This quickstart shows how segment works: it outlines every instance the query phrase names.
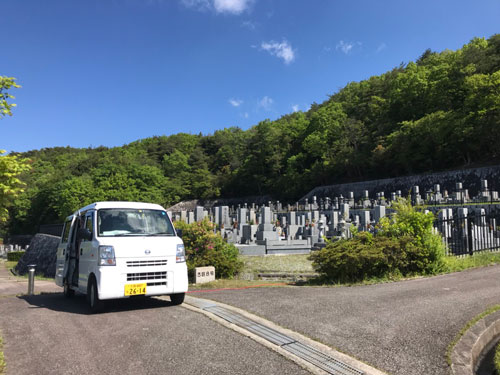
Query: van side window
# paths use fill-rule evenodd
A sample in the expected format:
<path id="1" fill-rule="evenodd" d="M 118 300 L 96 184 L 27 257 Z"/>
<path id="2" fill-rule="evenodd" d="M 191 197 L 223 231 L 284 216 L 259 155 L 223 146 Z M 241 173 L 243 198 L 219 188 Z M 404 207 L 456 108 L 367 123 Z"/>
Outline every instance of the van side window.
<path id="1" fill-rule="evenodd" d="M 67 220 L 64 225 L 62 240 L 62 243 L 64 243 L 68 242 L 68 240 L 71 224 L 71 220 Z"/>
<path id="2" fill-rule="evenodd" d="M 89 230 L 92 234 L 93 232 L 93 212 L 90 212 L 86 214 L 85 223 L 85 228 Z"/>

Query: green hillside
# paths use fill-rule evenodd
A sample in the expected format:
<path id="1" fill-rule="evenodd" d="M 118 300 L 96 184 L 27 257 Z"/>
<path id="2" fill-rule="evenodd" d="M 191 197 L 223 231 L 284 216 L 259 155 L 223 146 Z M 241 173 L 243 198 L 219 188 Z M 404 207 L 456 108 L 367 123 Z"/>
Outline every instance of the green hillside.
<path id="1" fill-rule="evenodd" d="M 26 192 L 12 207 L 8 229 L 13 233 L 27 233 L 36 231 L 39 224 L 59 222 L 69 213 L 81 206 L 96 200 L 134 200 L 156 202 L 167 206 L 190 198 L 240 197 L 250 195 L 269 194 L 283 201 L 296 199 L 318 185 L 435 171 L 465 166 L 498 163 L 500 156 L 500 33 L 487 39 L 476 38 L 459 50 L 438 52 L 427 50 L 417 60 L 361 82 L 352 82 L 321 104 L 313 103 L 309 111 L 288 114 L 275 121 L 266 120 L 245 131 L 238 128 L 223 129 L 208 135 L 177 134 L 143 139 L 121 147 L 111 148 L 102 147 L 85 149 L 63 148 L 49 148 L 20 154 L 32 160 L 32 170 L 22 177 L 27 184 Z"/>

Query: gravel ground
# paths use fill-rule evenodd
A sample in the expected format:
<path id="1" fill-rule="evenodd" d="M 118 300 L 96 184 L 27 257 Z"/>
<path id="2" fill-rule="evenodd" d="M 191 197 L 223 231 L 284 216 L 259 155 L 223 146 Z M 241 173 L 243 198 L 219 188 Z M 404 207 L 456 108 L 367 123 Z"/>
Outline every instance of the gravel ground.
<path id="1" fill-rule="evenodd" d="M 412 375 L 449 375 L 449 370 L 445 357 L 447 347 L 454 337 L 467 322 L 490 306 L 500 303 L 500 266 L 492 266 L 442 276 L 367 286 L 343 287 L 294 287 L 262 288 L 194 293 L 195 297 L 211 299 L 241 308 L 287 328 L 313 338 L 391 374 Z"/>

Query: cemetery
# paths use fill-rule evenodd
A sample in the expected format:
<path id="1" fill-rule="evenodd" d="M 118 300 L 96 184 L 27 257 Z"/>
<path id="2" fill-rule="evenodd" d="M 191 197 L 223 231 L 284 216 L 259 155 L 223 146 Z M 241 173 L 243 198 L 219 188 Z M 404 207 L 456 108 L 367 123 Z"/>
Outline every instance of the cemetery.
<path id="1" fill-rule="evenodd" d="M 392 204 L 400 198 L 409 198 L 413 206 L 419 207 L 426 212 L 432 212 L 436 218 L 434 226 L 435 230 L 440 233 L 450 255 L 470 255 L 479 251 L 500 249 L 500 233 L 496 222 L 500 219 L 500 200 L 498 191 L 490 189 L 487 180 L 483 179 L 478 183 L 479 187 L 473 195 L 461 182 L 456 182 L 452 190 L 442 190 L 440 184 L 434 184 L 424 190 L 417 185 L 413 186 L 408 195 L 399 190 L 387 194 L 381 191 L 371 195 L 368 190 L 362 191 L 360 195 L 350 192 L 333 196 L 307 197 L 292 204 L 284 204 L 279 201 L 269 201 L 265 204 L 255 202 L 229 205 L 216 205 L 196 206 L 191 210 L 182 205 L 175 206 L 167 211 L 173 222 L 189 224 L 206 220 L 214 224 L 214 232 L 219 233 L 225 241 L 236 246 L 242 256 L 256 256 L 286 254 L 308 254 L 312 251 L 325 247 L 328 241 L 351 238 L 354 231 L 375 233 L 380 219 L 393 213 Z M 31 238 L 28 246 L 14 243 L 0 245 L 0 257 L 5 257 L 8 252 L 30 249 L 18 264 L 18 272 L 25 273 L 28 263 L 38 263 L 37 273 L 53 278 L 53 267 L 58 240 L 58 236 L 54 236 L 54 228 L 46 226 L 50 233 L 40 233 Z M 176 210 L 176 206 L 184 209 Z M 26 237 L 21 239 L 26 243 Z"/>
<path id="2" fill-rule="evenodd" d="M 226 241 L 235 244 L 242 255 L 293 254 L 303 254 L 325 246 L 325 240 L 334 240 L 351 237 L 352 230 L 376 232 L 376 226 L 380 219 L 392 212 L 391 204 L 398 199 L 408 197 L 400 190 L 392 192 L 386 197 L 386 192 L 378 192 L 372 197 L 366 189 L 361 196 L 357 196 L 352 192 L 348 192 L 345 198 L 342 194 L 332 197 L 327 196 L 307 198 L 294 204 L 283 204 L 278 201 L 265 204 L 246 203 L 235 206 L 214 206 L 208 207 L 198 206 L 193 210 L 168 211 L 172 220 L 190 223 L 206 219 L 214 223 Z M 500 247 L 500 233 L 497 229 L 496 219 L 500 206 L 499 192 L 488 189 L 488 180 L 480 180 L 480 190 L 473 197 L 461 182 L 456 182 L 453 191 L 442 190 L 439 184 L 435 184 L 430 188 L 422 191 L 418 185 L 411 188 L 409 197 L 414 206 L 423 206 L 426 211 L 433 212 L 437 218 L 435 227 L 442 235 L 445 242 L 449 245 L 451 254 L 459 255 Z"/>

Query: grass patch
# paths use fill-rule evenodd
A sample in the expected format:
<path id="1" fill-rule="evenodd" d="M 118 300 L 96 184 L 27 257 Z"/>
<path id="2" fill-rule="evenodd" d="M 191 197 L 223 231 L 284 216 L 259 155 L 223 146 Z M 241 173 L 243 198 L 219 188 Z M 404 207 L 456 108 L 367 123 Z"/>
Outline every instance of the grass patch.
<path id="1" fill-rule="evenodd" d="M 253 274 L 264 273 L 297 273 L 295 274 L 305 273 L 310 274 L 315 273 L 312 267 L 312 261 L 308 260 L 309 254 L 297 254 L 295 255 L 276 255 L 254 256 L 240 256 L 244 263 L 244 267 L 241 273 L 249 273 Z"/>
<path id="2" fill-rule="evenodd" d="M 443 271 L 436 274 L 424 275 L 418 275 L 418 274 L 403 276 L 397 273 L 394 273 L 379 277 L 372 277 L 356 282 L 332 283 L 324 278 L 319 277 L 309 280 L 305 285 L 318 286 L 345 286 L 368 285 L 398 281 L 402 280 L 406 280 L 424 277 L 431 277 L 436 275 L 463 271 L 468 269 L 477 268 L 500 264 L 500 252 L 486 252 L 482 253 L 476 253 L 472 256 L 467 255 L 463 257 L 447 256 L 443 258 L 445 266 Z"/>
<path id="3" fill-rule="evenodd" d="M 495 369 L 497 374 L 500 374 L 500 342 L 496 347 L 494 359 L 494 363 Z"/>
<path id="4" fill-rule="evenodd" d="M 496 264 L 500 264 L 500 252 L 484 252 L 482 253 L 476 253 L 470 257 L 469 255 L 462 257 L 448 256 L 444 258 L 446 272 L 454 272 L 461 271 L 467 269 L 487 266 Z"/>
<path id="5" fill-rule="evenodd" d="M 0 375 L 4 375 L 6 370 L 6 364 L 4 355 L 3 350 L 3 339 L 0 331 Z"/>
<path id="6" fill-rule="evenodd" d="M 14 270 L 18 262 L 16 261 L 3 261 L 3 262 L 5 266 L 9 271 L 10 273 L 10 270 Z M 53 281 L 55 279 L 39 275 L 35 275 L 35 280 Z M 23 279 L 28 279 L 28 274 L 24 274 L 26 275 L 14 275 L 17 277 Z M 0 262 L 1 264 L 1 260 Z"/>
<path id="7" fill-rule="evenodd" d="M 195 290 L 234 288 L 246 288 L 260 286 L 275 286 L 281 281 L 271 280 L 260 280 L 256 278 L 258 274 L 280 273 L 293 274 L 314 274 L 312 263 L 308 258 L 309 254 L 276 255 L 254 256 L 246 256 L 240 255 L 239 259 L 243 261 L 244 266 L 235 279 L 218 279 L 213 282 L 201 284 L 190 284 L 189 289 L 194 291 Z"/>
<path id="8" fill-rule="evenodd" d="M 5 261 L 4 263 L 6 268 L 9 270 L 15 268 L 15 266 L 16 266 L 18 262 L 16 261 Z"/>
<path id="9" fill-rule="evenodd" d="M 446 355 L 446 359 L 447 363 L 451 366 L 451 355 L 453 350 L 455 346 L 463 335 L 475 324 L 480 320 L 486 316 L 500 310 L 500 305 L 494 305 L 483 312 L 479 314 L 468 322 L 459 332 L 448 346 Z"/>
<path id="10" fill-rule="evenodd" d="M 263 281 L 256 280 L 258 274 L 274 273 L 299 274 L 314 274 L 315 272 L 308 254 L 298 255 L 277 255 L 255 256 L 240 256 L 240 259 L 244 262 L 244 266 L 237 278 L 241 280 L 224 280 L 230 287 L 244 287 L 248 285 L 263 283 Z M 485 252 L 481 253 L 476 253 L 472 256 L 468 255 L 463 257 L 447 256 L 443 259 L 445 265 L 442 273 L 449 273 L 462 271 L 468 269 L 500 264 L 500 252 Z M 404 277 L 398 273 L 394 273 L 384 276 L 367 278 L 361 281 L 354 282 L 332 283 L 320 277 L 314 278 L 305 282 L 305 285 L 318 286 L 342 286 L 369 285 L 403 280 L 415 278 L 433 276 L 433 275 L 422 276 L 417 274 L 413 275 L 408 275 Z M 248 283 L 244 281 L 249 279 L 255 281 L 255 283 Z M 222 282 L 222 280 L 217 280 L 217 282 Z"/>
<path id="11" fill-rule="evenodd" d="M 189 284 L 189 290 L 192 291 L 197 290 L 218 289 L 222 289 L 229 288 L 233 289 L 238 288 L 247 288 L 260 286 L 265 287 L 270 287 L 275 286 L 280 283 L 276 281 L 254 280 L 227 279 L 226 279 L 219 279 L 212 282 L 201 284 Z"/>

